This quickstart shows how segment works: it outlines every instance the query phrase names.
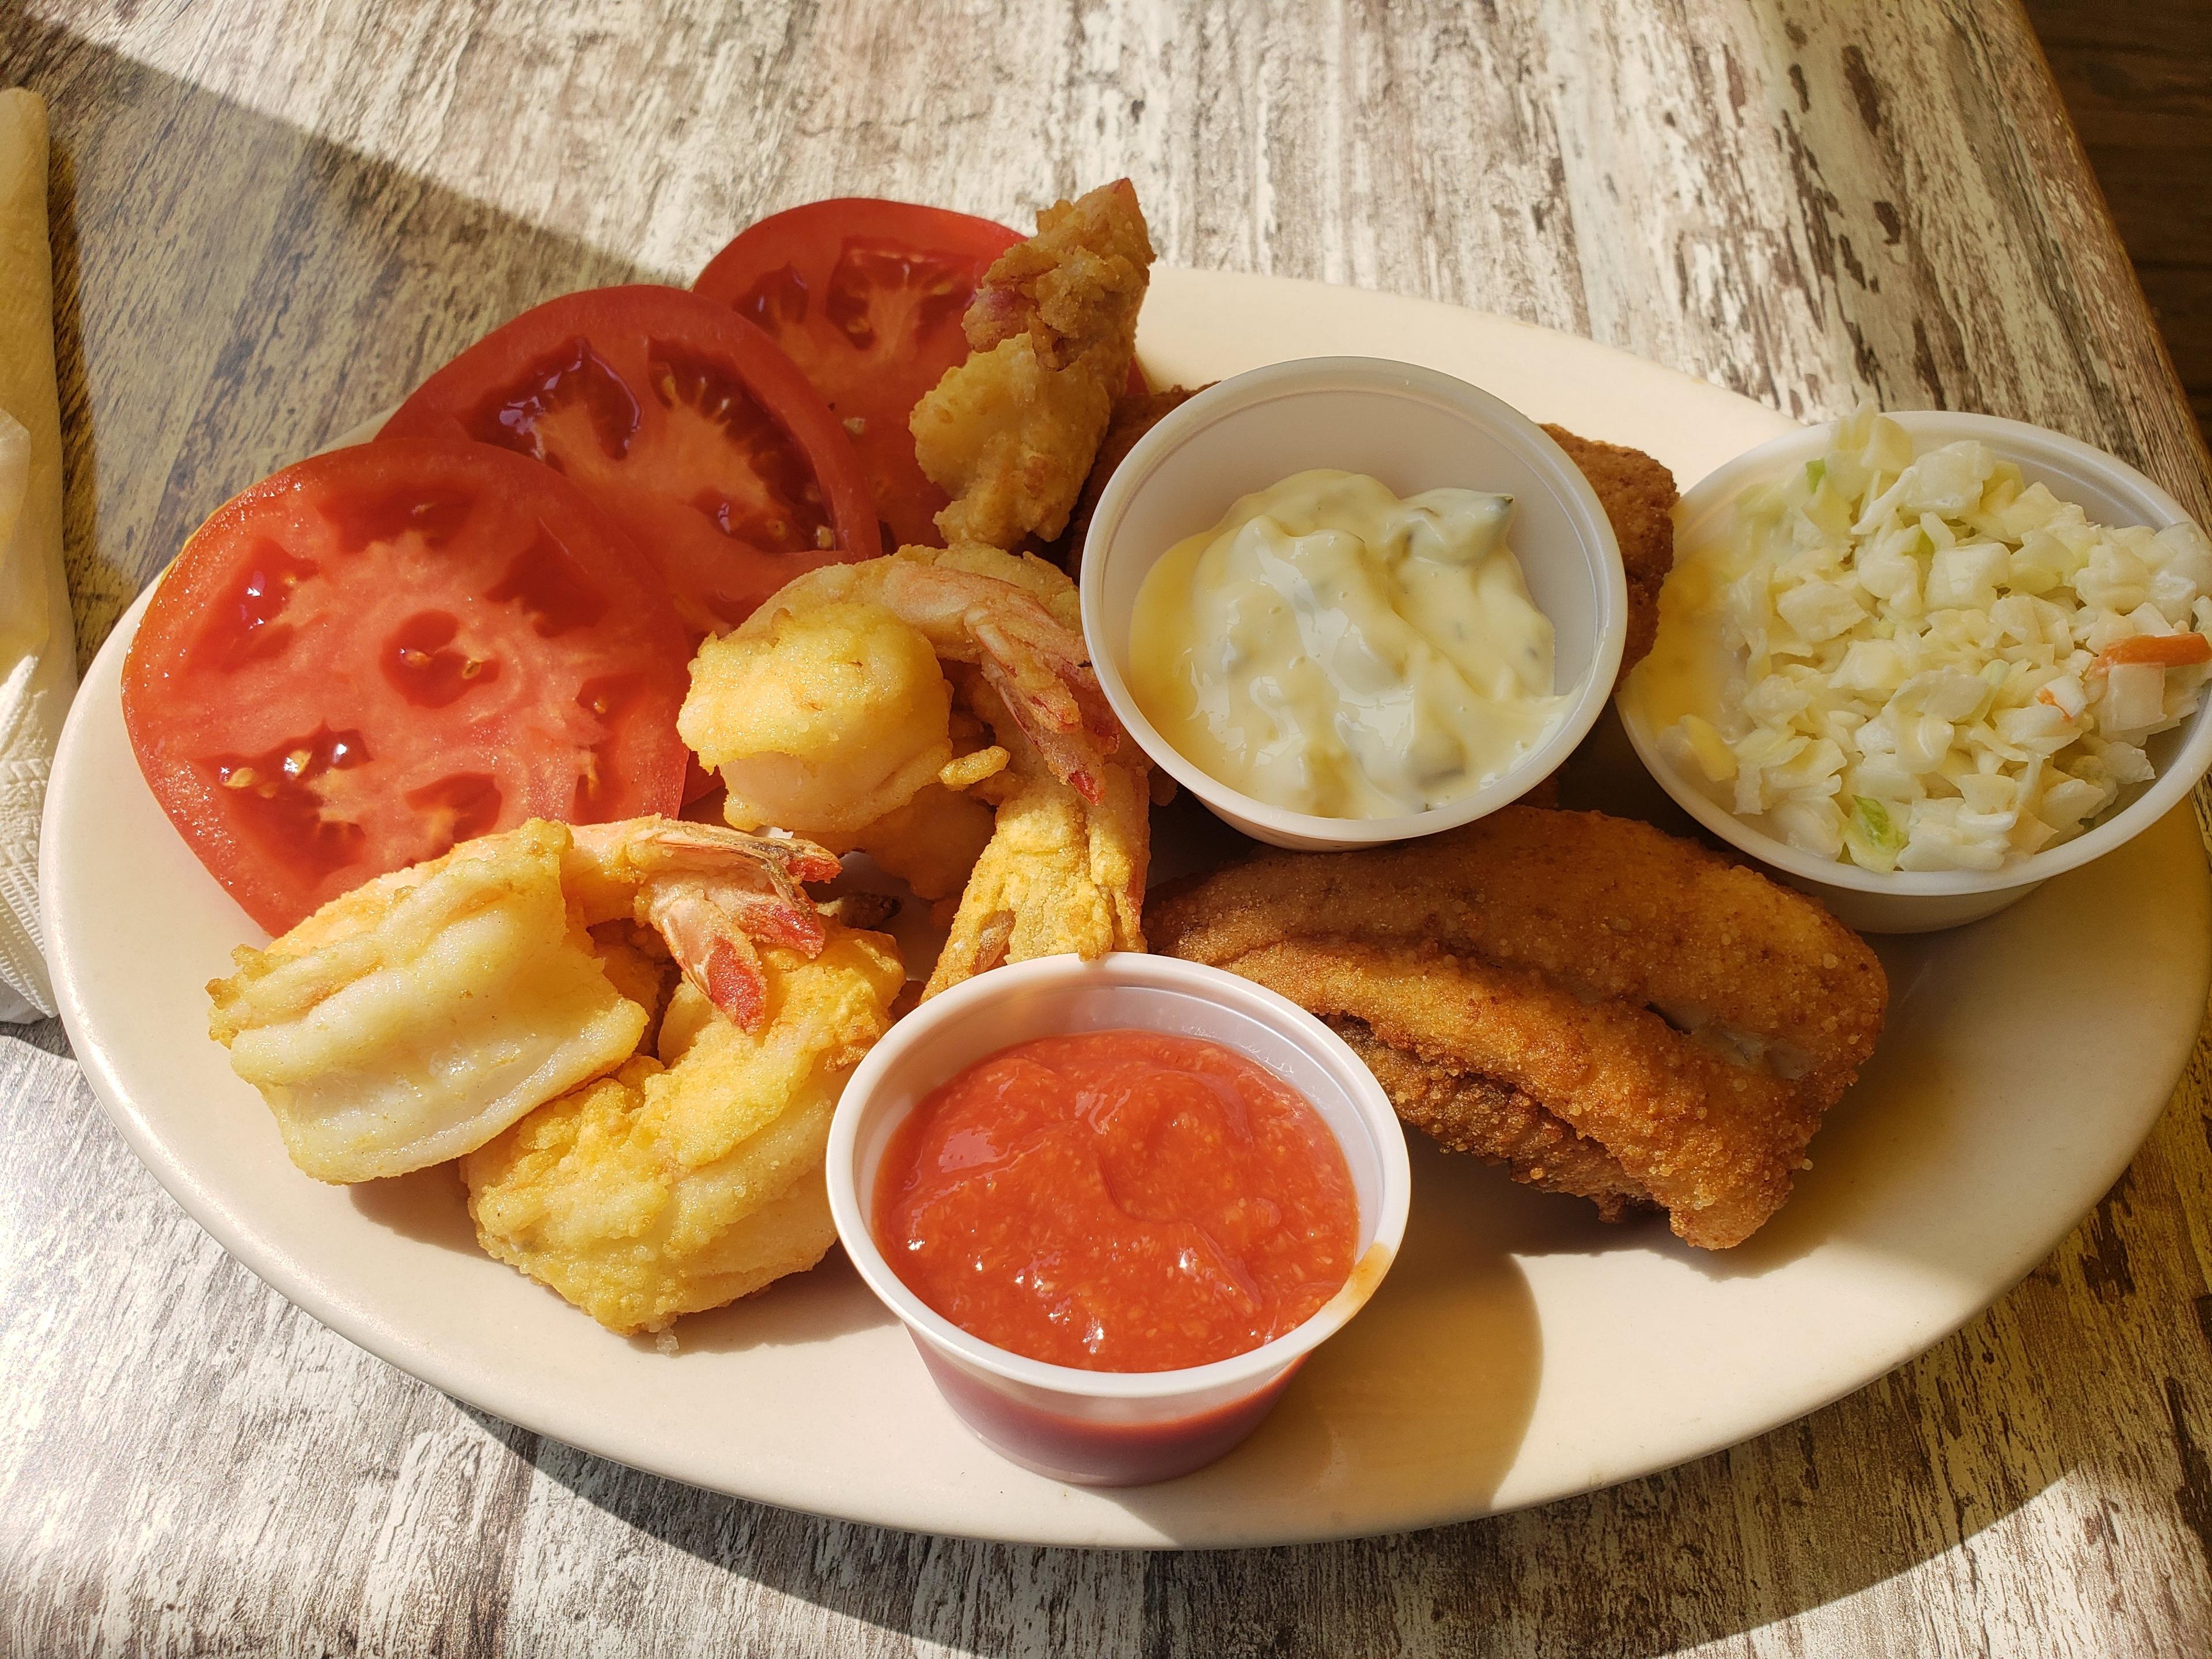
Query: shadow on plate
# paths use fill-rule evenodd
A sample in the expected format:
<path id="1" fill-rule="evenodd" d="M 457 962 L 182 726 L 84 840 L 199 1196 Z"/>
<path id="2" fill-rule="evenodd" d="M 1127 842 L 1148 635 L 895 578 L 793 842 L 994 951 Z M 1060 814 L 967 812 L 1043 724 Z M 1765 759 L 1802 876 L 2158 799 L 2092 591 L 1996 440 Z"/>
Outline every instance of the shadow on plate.
<path id="1" fill-rule="evenodd" d="M 665 1350 L 661 1338 L 644 1334 L 629 1340 L 634 1346 L 647 1352 L 718 1353 L 814 1342 L 892 1322 L 892 1316 L 866 1289 L 840 1247 L 836 1246 L 811 1272 L 790 1275 L 725 1308 L 685 1316 L 673 1328 L 674 1350 Z M 457 1164 L 448 1163 L 390 1179 L 358 1183 L 346 1188 L 350 1203 L 364 1218 L 406 1237 L 471 1255 L 481 1255 Z M 572 1317 L 588 1316 L 570 1308 Z"/>
<path id="2" fill-rule="evenodd" d="M 1485 1501 L 1510 1467 L 1532 1416 L 1541 1369 L 1542 1345 L 1534 1297 L 1507 1245 L 1517 1232 L 1482 1193 L 1468 1194 L 1455 1159 L 1432 1148 L 1413 1149 L 1414 1198 L 1401 1255 L 1374 1298 L 1341 1333 L 1315 1352 L 1253 1438 L 1212 1466 L 1176 1481 L 1109 1493 L 1126 1509 L 1171 1534 L 1188 1518 L 1295 1501 L 1304 1505 L 1382 1480 L 1417 1495 L 1430 1492 L 1469 1502 Z"/>
<path id="3" fill-rule="evenodd" d="M 811 1271 L 790 1275 L 729 1306 L 680 1318 L 672 1329 L 675 1358 L 694 1353 L 720 1353 L 812 1343 L 894 1322 L 894 1317 L 863 1284 L 841 1246 L 833 1246 L 828 1255 Z M 659 1351 L 661 1344 L 652 1335 L 632 1338 L 633 1346 L 649 1351 Z"/>
<path id="4" fill-rule="evenodd" d="M 346 1192 L 356 1210 L 363 1217 L 409 1238 L 471 1255 L 481 1255 L 457 1163 L 447 1163 L 391 1178 L 353 1184 Z"/>

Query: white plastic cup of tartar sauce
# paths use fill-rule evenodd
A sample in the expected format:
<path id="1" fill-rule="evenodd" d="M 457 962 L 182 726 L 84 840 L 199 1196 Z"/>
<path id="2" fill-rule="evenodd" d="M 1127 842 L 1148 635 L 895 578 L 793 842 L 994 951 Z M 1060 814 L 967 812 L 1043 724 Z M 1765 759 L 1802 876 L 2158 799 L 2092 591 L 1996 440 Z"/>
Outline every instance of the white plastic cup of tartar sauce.
<path id="1" fill-rule="evenodd" d="M 1625 644 L 1627 592 L 1617 544 L 1597 495 L 1564 451 L 1533 422 L 1494 396 L 1437 370 L 1389 360 L 1342 356 L 1284 362 L 1219 382 L 1170 412 L 1137 443 L 1103 489 L 1084 549 L 1079 584 L 1084 628 L 1095 672 L 1122 725 L 1146 756 L 1227 823 L 1261 841 L 1292 849 L 1346 849 L 1404 841 L 1462 826 L 1511 803 L 1558 769 L 1593 726 L 1612 694 Z M 1554 626 L 1554 690 L 1569 701 L 1549 735 L 1497 777 L 1446 805 L 1400 817 L 1328 817 L 1277 806 L 1234 790 L 1183 757 L 1148 720 L 1128 685 L 1131 626 L 1139 590 L 1154 564 L 1176 544 L 1217 524 L 1237 500 L 1317 467 L 1373 476 L 1402 498 L 1431 489 L 1455 488 L 1510 495 L 1516 503 L 1508 540 L 1532 599 Z"/>

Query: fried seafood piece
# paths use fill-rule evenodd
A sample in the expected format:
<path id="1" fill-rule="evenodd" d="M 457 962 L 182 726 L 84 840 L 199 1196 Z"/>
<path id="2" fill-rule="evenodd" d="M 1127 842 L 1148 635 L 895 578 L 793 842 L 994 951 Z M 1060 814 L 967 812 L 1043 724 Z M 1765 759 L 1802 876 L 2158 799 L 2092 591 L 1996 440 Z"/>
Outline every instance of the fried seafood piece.
<path id="1" fill-rule="evenodd" d="M 1679 496 L 1671 471 L 1642 451 L 1580 437 L 1555 424 L 1542 428 L 1558 442 L 1592 485 L 1607 516 L 1622 555 L 1628 593 L 1628 626 L 1620 672 L 1622 677 L 1650 652 L 1656 638 L 1658 593 L 1672 568 L 1674 556 L 1673 508 Z"/>
<path id="2" fill-rule="evenodd" d="M 1048 553 L 1073 575 L 1079 575 L 1084 545 L 1092 517 L 1108 482 L 1139 441 L 1170 411 L 1207 387 L 1186 388 L 1179 386 L 1156 392 L 1124 395 L 1115 400 L 1110 420 L 1061 537 Z"/>
<path id="3" fill-rule="evenodd" d="M 1122 735 L 1088 665 L 1074 583 L 1045 561 L 964 543 L 947 550 L 910 548 L 881 560 L 811 572 L 783 588 L 732 634 L 702 645 L 678 731 L 727 784 L 726 817 L 741 828 L 774 822 L 832 846 L 866 850 L 927 898 L 962 895 L 933 992 L 1002 961 L 1069 951 L 1093 957 L 1112 948 L 1143 948 L 1139 912 L 1149 857 L 1148 765 Z"/>
<path id="4" fill-rule="evenodd" d="M 972 354 L 916 404 L 909 422 L 920 466 L 952 500 L 935 520 L 948 544 L 968 541 L 1010 549 L 1031 534 L 1048 542 L 1060 534 L 1110 421 L 1115 395 L 1127 383 L 1139 314 L 1154 254 L 1133 189 L 1125 179 L 1042 211 L 1037 235 L 1001 254 L 980 283 L 963 322 Z"/>
<path id="5" fill-rule="evenodd" d="M 971 665 L 1000 696 L 1000 706 L 1066 783 L 1091 799 L 1098 795 L 1097 761 L 1121 744 L 1119 726 L 1090 666 L 1079 620 L 1055 614 L 1031 588 L 1034 570 L 1067 579 L 1041 561 L 968 544 L 947 550 L 909 547 L 882 558 L 810 571 L 777 592 L 732 634 L 704 642 L 695 659 L 678 730 L 706 767 L 720 772 L 729 792 L 725 816 L 740 829 L 772 823 L 802 833 L 848 836 L 910 799 L 932 778 L 954 785 L 975 769 L 955 764 L 951 690 L 940 664 Z"/>
<path id="6" fill-rule="evenodd" d="M 396 1175 L 451 1158 L 482 1144 L 532 1109 L 628 1060 L 651 1023 L 653 1009 L 626 994 L 659 980 L 615 925 L 647 927 L 685 978 L 734 1019 L 757 1024 L 764 1001 L 759 947 L 819 951 L 824 926 L 799 882 L 833 878 L 837 862 L 820 848 L 655 817 L 575 829 L 540 820 L 465 843 L 437 860 L 382 876 L 326 905 L 264 949 L 240 948 L 233 975 L 210 983 L 210 1035 L 229 1049 L 234 1071 L 262 1092 L 295 1164 L 317 1179 L 345 1183 Z"/>
<path id="7" fill-rule="evenodd" d="M 1149 796 L 1146 769 L 1109 760 L 1101 767 L 1102 792 L 1094 802 L 1061 781 L 1018 733 L 1009 733 L 1009 763 L 1000 772 L 975 786 L 975 793 L 996 801 L 994 830 L 965 884 L 947 939 L 923 993 L 925 999 L 1004 963 L 1069 952 L 1091 960 L 1115 950 L 1145 950 L 1142 906 L 1149 860 Z M 979 687 L 975 697 L 985 702 L 993 695 Z"/>
<path id="8" fill-rule="evenodd" d="M 836 1238 L 822 1170 L 830 1122 L 848 1074 L 890 1025 L 890 1006 L 905 973 L 890 939 L 829 921 L 823 947 L 811 958 L 777 946 L 763 951 L 767 993 L 763 1019 L 750 1031 L 723 1017 L 694 986 L 678 986 L 664 1018 L 658 1053 L 541 1106 L 461 1162 L 481 1245 L 620 1334 L 664 1330 L 680 1315 L 720 1306 L 818 1261 Z"/>
<path id="9" fill-rule="evenodd" d="M 1513 806 L 1457 831 L 1399 847 L 1346 854 L 1270 854 L 1158 894 L 1146 921 L 1156 950 L 1226 968 L 1270 986 L 1331 1022 L 1370 1057 L 1401 1115 L 1449 1146 L 1509 1164 L 1518 1180 L 1591 1198 L 1609 1218 L 1630 1206 L 1660 1205 L 1686 1242 L 1713 1249 L 1741 1243 L 1781 1206 L 1819 1123 L 1873 1050 L 1887 1006 L 1887 981 L 1871 950 L 1814 902 L 1698 847 L 1632 820 Z"/>
<path id="10" fill-rule="evenodd" d="M 1578 1133 L 1525 1092 L 1492 1079 L 1430 1064 L 1380 1038 L 1366 1022 L 1347 1015 L 1323 1016 L 1380 1081 L 1401 1119 L 1425 1132 L 1449 1151 L 1465 1152 L 1511 1166 L 1516 1179 L 1539 1188 L 1588 1199 L 1596 1205 L 1603 1219 L 1615 1222 L 1650 1202 L 1648 1193 L 1600 1142 Z"/>

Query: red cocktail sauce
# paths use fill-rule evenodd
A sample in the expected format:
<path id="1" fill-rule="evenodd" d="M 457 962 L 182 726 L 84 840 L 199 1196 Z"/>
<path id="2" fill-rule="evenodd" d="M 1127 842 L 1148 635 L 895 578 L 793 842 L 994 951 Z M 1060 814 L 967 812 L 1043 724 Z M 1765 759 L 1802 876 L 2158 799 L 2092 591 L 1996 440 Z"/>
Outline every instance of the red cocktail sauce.
<path id="1" fill-rule="evenodd" d="M 1027 1358 L 1098 1371 L 1153 1371 L 1202 1364 L 1244 1352 L 1295 1328 L 1324 1304 L 1348 1278 L 1357 1254 L 1357 1203 L 1344 1155 L 1321 1116 L 1302 1096 L 1260 1065 L 1215 1042 L 1123 1029 L 1041 1038 L 999 1050 L 933 1091 L 898 1128 L 881 1164 L 873 1200 L 876 1237 L 895 1273 L 931 1308 L 974 1336 Z"/>

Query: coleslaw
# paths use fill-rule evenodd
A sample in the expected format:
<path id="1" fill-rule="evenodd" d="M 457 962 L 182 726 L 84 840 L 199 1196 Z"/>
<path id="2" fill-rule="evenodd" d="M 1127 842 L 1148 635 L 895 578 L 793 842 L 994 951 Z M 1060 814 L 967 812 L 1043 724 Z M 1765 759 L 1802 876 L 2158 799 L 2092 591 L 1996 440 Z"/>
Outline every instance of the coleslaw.
<path id="1" fill-rule="evenodd" d="M 1662 595 L 1659 642 L 1631 684 L 1678 765 L 1731 811 L 1801 850 L 1879 871 L 1996 871 L 2077 835 L 2155 772 L 2145 741 L 2193 714 L 2212 666 L 2212 542 L 2188 521 L 2161 529 L 2101 526 L 1977 441 L 1917 451 L 1905 428 L 1867 407 L 1839 422 L 1826 453 L 1784 481 L 1744 491 L 1726 538 L 1679 563 Z"/>

